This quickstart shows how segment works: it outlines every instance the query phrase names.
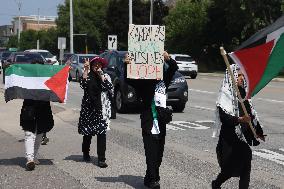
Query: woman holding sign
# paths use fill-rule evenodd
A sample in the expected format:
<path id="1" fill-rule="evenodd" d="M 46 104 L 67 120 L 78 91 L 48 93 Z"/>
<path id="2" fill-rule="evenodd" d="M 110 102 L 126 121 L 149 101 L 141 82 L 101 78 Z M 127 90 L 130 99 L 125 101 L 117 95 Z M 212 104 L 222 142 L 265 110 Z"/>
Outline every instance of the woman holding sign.
<path id="1" fill-rule="evenodd" d="M 165 142 L 166 129 L 166 125 L 171 119 L 172 114 L 170 110 L 166 106 L 166 92 L 169 85 L 178 67 L 175 61 L 171 59 L 168 53 L 164 51 L 164 55 L 163 53 L 165 63 L 163 69 L 163 80 L 143 79 L 127 79 L 128 84 L 129 84 L 135 88 L 138 98 L 142 98 L 142 111 L 140 116 L 143 140 L 145 152 L 147 168 L 145 177 L 144 178 L 144 186 L 151 188 L 160 188 L 159 180 L 160 182 L 159 168 L 161 164 L 162 160 Z M 130 63 L 130 59 L 128 55 L 126 55 L 125 61 L 126 65 Z"/>

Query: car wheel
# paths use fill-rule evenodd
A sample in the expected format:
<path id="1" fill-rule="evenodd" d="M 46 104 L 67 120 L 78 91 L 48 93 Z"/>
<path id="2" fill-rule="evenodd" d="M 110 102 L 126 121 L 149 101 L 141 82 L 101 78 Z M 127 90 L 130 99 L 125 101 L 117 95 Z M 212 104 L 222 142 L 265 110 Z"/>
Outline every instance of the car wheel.
<path id="1" fill-rule="evenodd" d="M 192 74 L 190 75 L 191 79 L 195 79 L 197 77 L 197 73 Z"/>
<path id="2" fill-rule="evenodd" d="M 185 103 L 178 103 L 174 105 L 172 105 L 172 108 L 175 113 L 176 112 L 183 112 L 185 108 Z"/>
<path id="3" fill-rule="evenodd" d="M 115 105 L 117 112 L 122 113 L 126 111 L 126 106 L 124 102 L 123 103 L 123 98 L 122 94 L 121 89 L 117 88 L 119 89 L 115 90 L 115 97 L 114 95 L 115 101 Z"/>

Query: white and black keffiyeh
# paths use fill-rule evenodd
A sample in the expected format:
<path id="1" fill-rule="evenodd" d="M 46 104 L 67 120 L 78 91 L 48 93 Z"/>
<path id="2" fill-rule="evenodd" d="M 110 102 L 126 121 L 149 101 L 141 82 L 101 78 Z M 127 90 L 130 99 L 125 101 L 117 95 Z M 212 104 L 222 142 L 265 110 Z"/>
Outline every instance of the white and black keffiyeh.
<path id="1" fill-rule="evenodd" d="M 237 93 L 234 89 L 232 81 L 228 70 L 226 69 L 225 77 L 224 78 L 221 86 L 216 104 L 215 118 L 213 134 L 212 137 L 217 137 L 219 134 L 221 123 L 218 108 L 219 107 L 227 114 L 234 116 L 239 116 L 239 108 L 241 108 L 242 107 L 238 107 L 238 100 Z M 254 115 L 253 125 L 257 125 L 256 124 L 258 120 L 257 114 L 252 104 L 251 99 L 248 99 L 249 104 L 251 109 L 252 115 Z M 237 64 L 233 64 L 230 66 L 235 78 L 235 79 L 237 83 L 238 77 L 238 72 L 239 68 Z M 244 140 L 244 137 L 241 131 L 240 126 L 236 126 L 236 133 L 240 139 Z M 244 79 L 244 87 L 247 92 L 247 85 Z"/>

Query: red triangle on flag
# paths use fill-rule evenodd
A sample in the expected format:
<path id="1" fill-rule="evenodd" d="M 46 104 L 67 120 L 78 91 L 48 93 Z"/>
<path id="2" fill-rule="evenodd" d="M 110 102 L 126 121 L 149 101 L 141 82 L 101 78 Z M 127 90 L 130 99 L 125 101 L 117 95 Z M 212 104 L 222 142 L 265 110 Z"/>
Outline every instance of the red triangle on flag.
<path id="1" fill-rule="evenodd" d="M 274 45 L 274 40 L 273 40 L 269 42 L 252 48 L 244 49 L 235 52 L 231 54 L 231 56 L 236 62 L 244 73 L 246 80 L 248 84 L 248 88 L 247 97 L 250 98 L 251 96 L 253 91 L 261 79 L 266 68 L 272 49 Z"/>
<path id="2" fill-rule="evenodd" d="M 69 70 L 69 66 L 66 66 L 57 73 L 45 82 L 45 85 L 57 95 L 60 100 L 60 101 L 62 104 L 65 100 L 67 86 L 67 82 Z"/>

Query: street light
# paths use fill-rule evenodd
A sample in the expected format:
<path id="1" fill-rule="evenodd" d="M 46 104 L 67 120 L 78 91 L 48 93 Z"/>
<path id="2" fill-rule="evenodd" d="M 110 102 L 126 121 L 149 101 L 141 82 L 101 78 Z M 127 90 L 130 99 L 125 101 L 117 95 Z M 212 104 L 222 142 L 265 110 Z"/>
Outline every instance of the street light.
<path id="1" fill-rule="evenodd" d="M 88 54 L 87 39 L 87 33 L 83 33 L 85 34 L 73 34 L 73 36 L 85 36 L 85 54 Z"/>
<path id="2" fill-rule="evenodd" d="M 153 23 L 153 0 L 150 0 L 150 5 L 151 3 L 150 10 L 150 25 L 154 24 Z"/>
<path id="3" fill-rule="evenodd" d="M 21 1 L 17 1 L 15 0 L 15 2 L 18 6 L 18 12 L 19 10 L 18 15 L 18 47 L 19 49 L 20 39 L 20 31 L 21 33 L 20 28 L 20 13 L 22 5 L 22 2 Z"/>
<path id="4" fill-rule="evenodd" d="M 74 53 L 73 44 L 73 9 L 72 0 L 70 0 L 70 9 L 69 7 L 70 11 L 70 53 Z"/>

